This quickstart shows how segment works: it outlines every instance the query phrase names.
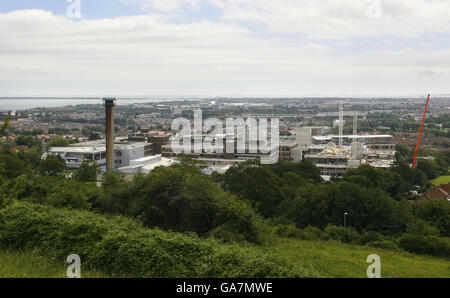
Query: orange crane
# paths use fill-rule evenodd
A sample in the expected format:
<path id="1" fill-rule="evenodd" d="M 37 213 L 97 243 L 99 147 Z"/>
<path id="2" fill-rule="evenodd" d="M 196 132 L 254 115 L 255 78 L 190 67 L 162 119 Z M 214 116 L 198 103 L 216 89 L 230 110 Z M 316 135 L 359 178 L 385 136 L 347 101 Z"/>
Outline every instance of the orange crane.
<path id="1" fill-rule="evenodd" d="M 426 102 L 425 109 L 423 115 L 422 121 L 418 138 L 415 150 L 414 159 L 413 158 L 412 168 L 415 168 L 417 160 L 418 150 L 420 142 L 422 132 L 425 119 L 426 115 L 426 113 L 430 98 L 430 94 L 428 94 L 428 97 Z"/>

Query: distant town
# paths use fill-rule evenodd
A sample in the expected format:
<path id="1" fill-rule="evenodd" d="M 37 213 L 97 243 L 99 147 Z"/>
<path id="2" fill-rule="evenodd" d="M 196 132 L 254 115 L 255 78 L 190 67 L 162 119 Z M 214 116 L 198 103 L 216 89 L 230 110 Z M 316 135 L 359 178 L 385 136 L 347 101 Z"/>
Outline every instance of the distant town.
<path id="1" fill-rule="evenodd" d="M 347 170 L 365 164 L 380 168 L 390 168 L 395 160 L 396 146 L 412 147 L 416 144 L 425 102 L 424 98 L 398 99 L 381 98 L 377 99 L 313 98 L 284 99 L 260 98 L 216 98 L 210 99 L 167 101 L 160 102 L 116 105 L 114 113 L 114 169 L 131 177 L 137 173 L 148 173 L 157 166 L 169 166 L 177 162 L 181 156 L 189 158 L 206 173 L 223 173 L 233 165 L 267 156 L 267 153 L 238 151 L 235 144 L 235 153 L 211 152 L 190 152 L 174 153 L 171 147 L 171 140 L 176 132 L 171 130 L 171 122 L 176 118 L 182 117 L 192 119 L 194 110 L 201 109 L 204 119 L 214 117 L 220 119 L 231 117 L 246 119 L 250 117 L 259 118 L 279 118 L 279 159 L 290 161 L 311 160 L 320 170 L 324 181 L 343 177 Z M 75 105 L 52 108 L 39 108 L 4 112 L 1 118 L 10 113 L 9 134 L 2 137 L 2 141 L 12 143 L 12 150 L 28 150 L 30 139 L 35 138 L 41 142 L 43 149 L 43 156 L 58 155 L 66 161 L 68 169 L 77 170 L 85 160 L 94 160 L 102 171 L 106 170 L 105 113 L 102 99 L 98 99 L 98 104 L 89 104 Z M 450 148 L 450 98 L 432 98 L 432 103 L 428 109 L 421 146 L 423 152 L 437 152 Z M 212 133 L 203 131 L 201 139 Z M 433 158 L 430 153 L 420 158 Z"/>

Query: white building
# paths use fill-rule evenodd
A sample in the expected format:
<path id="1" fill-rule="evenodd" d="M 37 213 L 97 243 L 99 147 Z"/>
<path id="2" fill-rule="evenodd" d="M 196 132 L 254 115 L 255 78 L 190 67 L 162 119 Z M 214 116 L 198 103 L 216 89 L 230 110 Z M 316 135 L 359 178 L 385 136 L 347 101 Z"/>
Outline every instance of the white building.
<path id="1" fill-rule="evenodd" d="M 48 154 L 54 155 L 58 155 L 65 160 L 68 168 L 71 169 L 78 169 L 81 165 L 84 160 L 90 160 L 94 161 L 101 167 L 106 165 L 106 147 L 89 146 L 89 147 L 51 147 Z"/>
<path id="2" fill-rule="evenodd" d="M 160 155 L 154 155 L 131 160 L 129 166 L 117 168 L 119 172 L 127 174 L 135 174 L 140 173 L 147 174 L 151 172 L 155 168 L 161 166 L 168 167 L 178 162 L 173 159 L 165 158 Z"/>
<path id="3" fill-rule="evenodd" d="M 58 155 L 65 160 L 69 169 L 78 169 L 84 160 L 88 160 L 95 161 L 101 168 L 106 166 L 106 151 L 105 140 L 95 140 L 97 141 L 92 141 L 74 144 L 68 147 L 51 147 L 47 154 Z M 132 160 L 142 158 L 151 155 L 152 144 L 145 142 L 129 142 L 122 138 L 116 138 L 114 146 L 115 156 L 115 168 L 125 167 L 130 165 Z"/>

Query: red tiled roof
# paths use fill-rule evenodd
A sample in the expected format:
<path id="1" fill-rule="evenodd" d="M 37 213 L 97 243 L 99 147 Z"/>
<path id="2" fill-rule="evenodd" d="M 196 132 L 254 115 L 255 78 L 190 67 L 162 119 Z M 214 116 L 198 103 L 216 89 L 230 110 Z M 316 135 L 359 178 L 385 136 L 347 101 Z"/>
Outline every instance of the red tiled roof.
<path id="1" fill-rule="evenodd" d="M 445 191 L 445 192 L 450 193 L 450 184 L 442 184 L 438 187 L 440 188 Z"/>
<path id="2" fill-rule="evenodd" d="M 446 200 L 450 199 L 450 184 L 445 184 L 447 185 L 433 186 L 422 195 L 422 199 L 439 199 Z"/>

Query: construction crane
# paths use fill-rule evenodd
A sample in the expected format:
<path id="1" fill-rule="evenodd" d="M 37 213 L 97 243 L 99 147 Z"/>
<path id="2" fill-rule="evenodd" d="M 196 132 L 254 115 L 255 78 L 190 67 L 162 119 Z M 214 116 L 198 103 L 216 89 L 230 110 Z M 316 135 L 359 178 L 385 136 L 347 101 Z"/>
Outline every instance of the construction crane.
<path id="1" fill-rule="evenodd" d="M 422 121 L 420 129 L 416 146 L 415 151 L 414 157 L 413 159 L 412 168 L 415 168 L 416 166 L 417 159 L 418 153 L 418 149 L 420 144 L 421 136 L 425 119 L 428 105 L 429 103 L 430 98 L 430 94 L 428 94 L 428 96 L 425 107 L 422 119 Z"/>
<path id="2" fill-rule="evenodd" d="M 343 101 L 340 103 L 339 114 L 339 146 L 342 147 L 343 145 L 343 130 L 344 126 L 343 117 L 344 113 L 343 110 L 343 106 L 344 102 Z"/>
<path id="3" fill-rule="evenodd" d="M 357 124 L 358 120 L 357 116 L 357 112 L 355 110 L 354 114 L 353 123 L 353 140 L 351 146 L 352 146 L 351 149 L 352 155 L 353 157 L 357 157 L 357 142 L 356 138 L 357 134 Z"/>

